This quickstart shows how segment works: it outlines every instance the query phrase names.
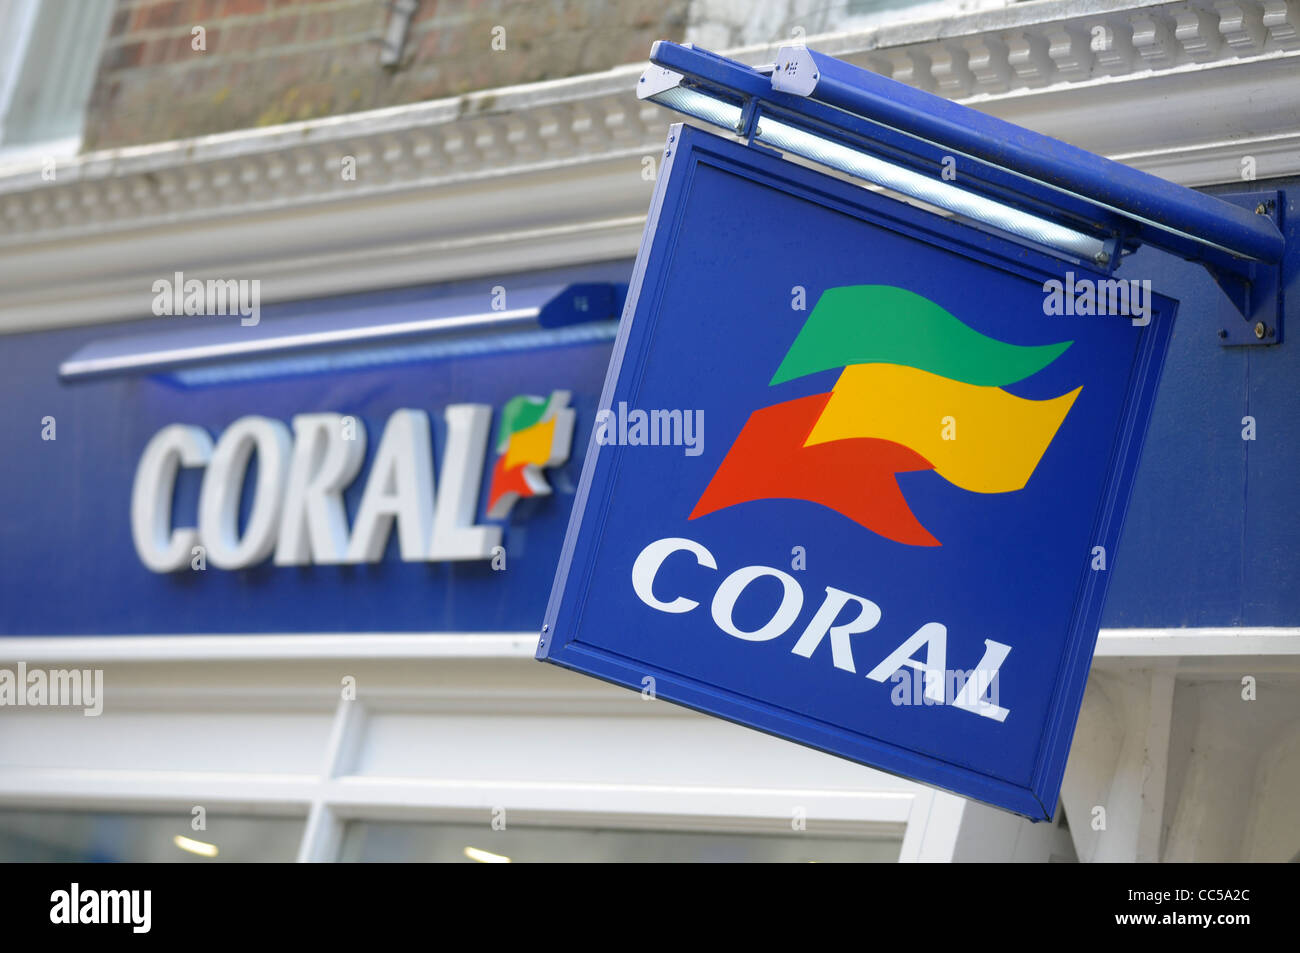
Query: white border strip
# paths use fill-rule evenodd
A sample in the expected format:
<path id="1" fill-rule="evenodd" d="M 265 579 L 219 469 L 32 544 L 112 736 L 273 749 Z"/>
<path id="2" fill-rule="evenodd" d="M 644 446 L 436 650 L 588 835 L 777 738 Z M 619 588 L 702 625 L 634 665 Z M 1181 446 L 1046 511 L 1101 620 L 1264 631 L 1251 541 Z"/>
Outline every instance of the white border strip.
<path id="1" fill-rule="evenodd" d="M 440 779 L 352 776 L 341 778 L 250 773 L 37 768 L 33 769 L 0 769 L 0 807 L 26 809 L 169 810 L 198 803 L 223 811 L 255 811 L 282 816 L 304 816 L 312 803 L 321 803 L 339 819 L 464 820 L 467 814 L 485 819 L 493 806 L 509 803 L 512 816 L 546 814 L 548 823 L 581 824 L 583 815 L 618 826 L 643 825 L 672 830 L 790 830 L 791 806 L 805 807 L 812 832 L 829 829 L 869 837 L 903 837 L 918 798 L 928 806 L 930 792 L 917 785 L 915 790 L 843 790 L 482 779 Z M 313 859 L 334 858 L 336 849 L 308 855 Z M 772 826 L 751 824 L 763 820 L 776 821 Z M 536 825 L 538 818 L 518 821 Z"/>
<path id="2" fill-rule="evenodd" d="M 1101 629 L 1094 658 L 1198 657 L 1223 656 L 1277 656 L 1300 655 L 1300 627 L 1207 627 L 1203 628 L 1131 629 Z"/>
<path id="3" fill-rule="evenodd" d="M 106 661 L 128 662 L 298 660 L 334 659 L 501 658 L 530 658 L 535 656 L 539 634 L 526 632 L 475 632 L 467 633 L 413 633 L 282 634 L 24 637 L 0 638 L 0 660 L 77 662 Z"/>
<path id="4" fill-rule="evenodd" d="M 539 635 L 534 632 L 397 633 L 103 636 L 0 637 L 0 661 L 96 662 L 245 661 L 264 660 L 469 658 L 473 659 L 530 658 L 535 655 Z M 1155 629 L 1101 629 L 1094 657 L 1098 658 L 1278 656 L 1300 655 L 1300 627 L 1206 627 Z"/>

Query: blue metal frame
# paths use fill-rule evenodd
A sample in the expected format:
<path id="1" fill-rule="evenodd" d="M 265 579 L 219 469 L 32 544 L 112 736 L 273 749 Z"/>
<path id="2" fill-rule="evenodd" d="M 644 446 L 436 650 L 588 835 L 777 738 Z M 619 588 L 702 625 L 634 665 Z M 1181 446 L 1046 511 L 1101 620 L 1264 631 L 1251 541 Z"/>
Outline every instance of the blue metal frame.
<path id="1" fill-rule="evenodd" d="M 1086 559 L 1066 581 L 1073 595 L 1058 657 L 1041 676 L 1053 688 L 1041 714 L 1031 770 L 1027 783 L 972 765 L 973 752 L 944 759 L 876 731 L 863 732 L 795 706 L 777 704 L 762 694 L 689 674 L 637 654 L 663 634 L 616 595 L 627 588 L 625 557 L 647 533 L 671 537 L 690 530 L 678 515 L 629 497 L 629 479 L 668 487 L 684 476 L 698 483 L 698 471 L 663 469 L 631 448 L 597 445 L 593 432 L 539 643 L 538 658 L 639 691 L 651 676 L 658 697 L 809 746 L 998 805 L 1040 821 L 1053 817 L 1111 572 L 1091 572 Z M 683 308 L 665 305 L 673 259 L 696 261 L 694 246 L 682 251 L 682 224 L 692 203 L 704 202 L 708 214 L 720 199 L 707 196 L 697 170 L 711 168 L 821 206 L 984 266 L 990 273 L 1038 282 L 1061 275 L 1061 261 L 951 219 L 945 219 L 713 135 L 678 125 L 672 130 L 600 406 L 643 406 L 663 395 L 664 351 L 700 350 L 700 342 L 683 340 Z M 1091 451 L 1106 467 L 1100 498 L 1087 499 L 1088 538 L 1112 554 L 1116 551 L 1172 328 L 1174 303 L 1162 298 L 1158 314 L 1141 331 L 1131 356 L 1105 355 L 1123 366 L 1115 396 L 1118 422 Z M 801 533 L 816 535 L 812 511 L 765 510 L 779 519 L 770 525 L 751 511 L 727 525 L 747 535 L 733 542 L 750 553 L 761 550 L 765 533 L 779 536 L 797 519 Z M 885 568 L 868 544 L 852 564 L 837 563 L 850 578 L 867 578 Z M 862 546 L 863 534 L 849 526 L 818 523 L 836 535 L 819 537 L 821 545 Z M 715 388 L 714 379 L 676 370 L 672 379 L 685 390 Z M 714 266 L 697 266 L 692 280 L 709 285 L 722 277 Z M 658 385 L 647 385 L 648 367 L 660 366 Z M 717 665 L 716 661 L 701 644 L 699 665 Z M 718 316 L 734 334 L 737 317 Z M 736 259 L 742 272 L 757 264 Z M 747 362 L 753 355 L 737 355 L 728 359 Z M 759 662 L 744 677 L 757 678 Z M 700 393 L 701 408 L 711 399 Z"/>
<path id="2" fill-rule="evenodd" d="M 1280 267 L 1285 241 L 1275 216 L 1195 191 L 803 47 L 784 47 L 774 67 L 759 70 L 694 47 L 661 41 L 654 44 L 650 58 L 655 65 L 681 75 L 682 84 L 743 108 L 744 124 L 733 131 L 751 141 L 765 114 L 937 178 L 944 157 L 960 158 L 961 188 L 1105 239 L 1112 252 L 1087 264 L 1115 271 L 1125 255 L 1145 243 L 1204 265 L 1239 313 L 1225 344 L 1276 344 L 1282 341 Z M 806 70 L 811 62 L 814 80 L 806 96 L 782 90 L 782 76 L 796 63 Z M 1264 335 L 1252 331 L 1262 321 Z M 643 85 L 640 96 L 653 98 Z"/>
<path id="3" fill-rule="evenodd" d="M 1214 198 L 932 94 L 903 84 L 812 50 L 806 50 L 820 72 L 811 98 L 895 127 L 924 139 L 950 145 L 978 158 L 1071 193 L 1084 196 L 1137 220 L 1148 219 L 1152 225 L 1139 231 L 1149 241 L 1166 232 L 1181 231 L 1197 241 L 1218 246 L 1236 256 L 1275 264 L 1281 257 L 1284 240 L 1272 223 Z"/>

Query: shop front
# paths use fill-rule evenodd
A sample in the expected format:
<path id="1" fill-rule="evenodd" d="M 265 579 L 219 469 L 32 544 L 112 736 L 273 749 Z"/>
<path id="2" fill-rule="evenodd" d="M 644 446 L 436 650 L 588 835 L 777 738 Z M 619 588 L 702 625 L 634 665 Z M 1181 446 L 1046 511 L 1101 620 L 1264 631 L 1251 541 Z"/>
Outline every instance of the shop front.
<path id="1" fill-rule="evenodd" d="M 40 860 L 1126 860 L 1289 860 L 1299 852 L 1300 608 L 1293 583 L 1300 533 L 1290 500 L 1297 463 L 1294 341 L 1225 348 L 1219 335 L 1223 292 L 1200 266 L 1148 249 L 1132 265 L 1180 307 L 1123 538 L 1102 568 L 1115 573 L 1056 819 L 1040 824 L 533 660 L 585 453 L 602 411 L 602 390 L 671 115 L 632 94 L 641 63 L 603 73 L 342 117 L 71 158 L 52 182 L 31 171 L 0 175 L 0 356 L 6 516 L 0 529 L 0 692 L 9 671 L 12 698 L 0 712 L 0 858 Z M 819 48 L 1190 186 L 1222 194 L 1271 194 L 1297 255 L 1296 7 L 1266 3 L 1239 28 L 1200 16 L 1210 4 L 1029 5 L 932 24 L 826 37 Z M 1088 47 L 1096 26 L 1119 38 L 1109 50 Z M 770 62 L 766 46 L 732 54 Z"/>

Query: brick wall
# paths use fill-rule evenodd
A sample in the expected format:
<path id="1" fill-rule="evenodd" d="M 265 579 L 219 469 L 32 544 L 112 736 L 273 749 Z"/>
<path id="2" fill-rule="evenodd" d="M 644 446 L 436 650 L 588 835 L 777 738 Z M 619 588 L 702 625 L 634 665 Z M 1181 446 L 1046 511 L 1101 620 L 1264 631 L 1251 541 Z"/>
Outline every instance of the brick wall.
<path id="1" fill-rule="evenodd" d="M 382 41 L 390 14 L 387 0 L 118 0 L 87 113 L 84 147 L 88 150 L 157 141 L 313 118 L 464 93 L 474 90 L 580 74 L 644 60 L 654 39 L 683 39 L 689 0 L 421 0 L 413 16 L 400 63 L 388 68 L 380 65 Z"/>

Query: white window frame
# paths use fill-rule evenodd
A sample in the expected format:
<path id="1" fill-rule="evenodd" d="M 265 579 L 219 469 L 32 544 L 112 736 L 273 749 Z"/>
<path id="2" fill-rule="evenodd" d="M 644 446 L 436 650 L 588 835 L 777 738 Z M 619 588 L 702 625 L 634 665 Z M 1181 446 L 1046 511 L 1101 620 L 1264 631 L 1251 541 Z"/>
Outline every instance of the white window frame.
<path id="1" fill-rule="evenodd" d="M 96 79 L 100 55 L 116 4 L 105 1 L 57 8 L 48 0 L 0 0 L 0 165 L 15 165 L 76 155 L 82 147 L 85 108 Z M 77 129 L 75 134 L 14 141 L 12 130 L 24 92 L 33 92 L 38 101 L 37 112 L 54 112 Z M 52 50 L 54 55 L 31 56 Z"/>
<path id="2" fill-rule="evenodd" d="M 519 778 L 510 781 L 408 777 L 371 777 L 348 773 L 365 741 L 369 714 L 424 705 L 409 689 L 388 691 L 369 676 L 364 701 L 338 700 L 317 773 L 273 775 L 213 771 L 60 767 L 38 768 L 0 765 L 0 804 L 9 808 L 188 813 L 196 803 L 212 811 L 306 817 L 298 855 L 299 862 L 337 861 L 346 823 L 357 820 L 490 823 L 491 808 L 507 790 L 511 822 L 521 824 L 778 834 L 790 830 L 792 802 L 806 809 L 810 832 L 855 837 L 902 837 L 900 861 L 951 860 L 968 801 L 909 782 L 888 790 L 823 790 L 788 786 L 707 786 L 688 784 L 565 782 Z M 236 712 L 257 701 L 245 689 L 246 680 L 267 661 L 316 663 L 324 659 L 352 660 L 396 673 L 413 659 L 474 660 L 490 679 L 495 665 L 515 665 L 534 654 L 537 638 L 533 633 L 377 634 L 12 638 L 0 642 L 4 665 L 23 660 L 30 666 L 121 666 L 137 671 L 161 664 L 184 674 L 170 683 L 172 696 L 205 707 L 217 699 Z M 205 674 L 213 662 L 236 665 L 214 679 Z M 673 733 L 673 746 L 691 744 L 691 731 Z M 104 691 L 111 704 L 113 685 L 109 678 Z M 528 690 L 510 700 L 527 704 Z M 67 731 L 77 732 L 80 722 L 69 719 Z M 665 719 L 666 731 L 681 722 Z M 592 681 L 600 690 L 624 694 Z"/>

